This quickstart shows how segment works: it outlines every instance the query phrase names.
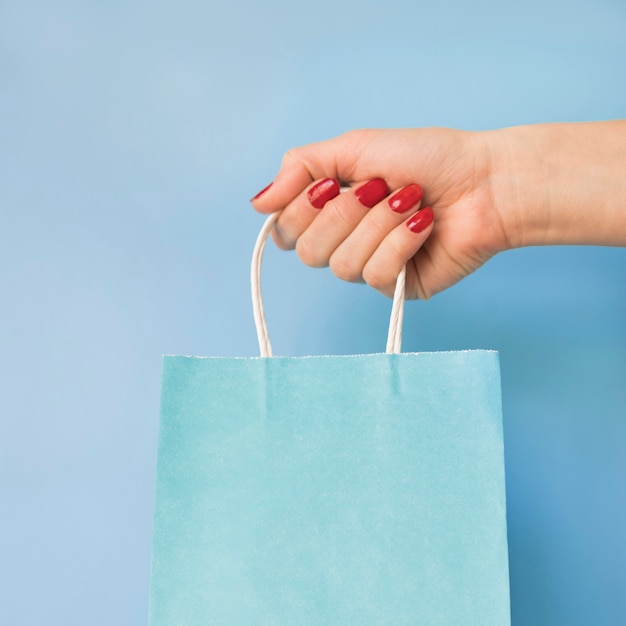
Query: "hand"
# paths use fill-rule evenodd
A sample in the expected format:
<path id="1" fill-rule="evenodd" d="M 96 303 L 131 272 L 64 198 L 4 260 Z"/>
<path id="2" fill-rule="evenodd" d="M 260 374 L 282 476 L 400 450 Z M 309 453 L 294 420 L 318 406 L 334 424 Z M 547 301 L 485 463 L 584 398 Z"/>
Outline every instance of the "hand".
<path id="1" fill-rule="evenodd" d="M 329 266 L 337 276 L 348 281 L 363 281 L 391 297 L 399 270 L 407 263 L 407 298 L 427 298 L 456 282 L 474 270 L 497 252 L 508 247 L 502 221 L 491 200 L 488 157 L 479 135 L 444 129 L 416 129 L 412 130 L 367 130 L 350 132 L 331 140 L 291 150 L 286 154 L 273 184 L 252 201 L 256 209 L 267 214 L 283 208 L 273 234 L 275 244 L 284 249 L 295 249 L 303 263 L 317 267 Z M 351 186 L 348 192 L 339 195 L 339 182 Z"/>
<path id="2" fill-rule="evenodd" d="M 329 266 L 338 277 L 351 281 L 363 281 L 391 297 L 400 267 L 407 265 L 407 298 L 427 298 L 462 279 L 498 252 L 517 246 L 556 243 L 626 243 L 626 212 L 614 208 L 626 199 L 624 168 L 626 125 L 622 122 L 533 126 L 474 133 L 444 129 L 377 130 L 352 131 L 333 139 L 288 151 L 273 184 L 252 199 L 254 207 L 265 214 L 283 209 L 273 234 L 275 243 L 283 249 L 295 249 L 303 262 L 314 267 Z M 349 186 L 347 193 L 339 194 L 339 184 Z"/>

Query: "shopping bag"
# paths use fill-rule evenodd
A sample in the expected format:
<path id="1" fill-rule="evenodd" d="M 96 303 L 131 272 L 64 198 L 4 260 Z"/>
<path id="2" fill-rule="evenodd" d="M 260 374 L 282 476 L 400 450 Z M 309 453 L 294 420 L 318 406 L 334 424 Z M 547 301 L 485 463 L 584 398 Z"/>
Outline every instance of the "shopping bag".
<path id="1" fill-rule="evenodd" d="M 258 280 L 263 247 L 273 219 L 268 221 L 258 239 L 253 266 L 254 306 L 262 357 L 236 358 L 168 356 L 164 358 L 150 596 L 150 625 L 403 625 L 504 626 L 510 622 L 499 354 L 483 350 L 433 353 L 400 353 L 404 273 L 397 282 L 386 354 L 292 358 L 271 356 Z"/>

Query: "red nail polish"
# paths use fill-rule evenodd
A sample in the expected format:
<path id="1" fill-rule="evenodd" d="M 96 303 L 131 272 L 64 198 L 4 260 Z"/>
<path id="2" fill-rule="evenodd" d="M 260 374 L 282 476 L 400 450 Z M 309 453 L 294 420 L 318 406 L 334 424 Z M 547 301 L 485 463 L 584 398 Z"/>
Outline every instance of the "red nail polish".
<path id="1" fill-rule="evenodd" d="M 338 182 L 330 177 L 319 182 L 307 191 L 308 198 L 312 206 L 317 209 L 321 209 L 328 201 L 336 197 L 340 192 L 340 187 Z"/>
<path id="2" fill-rule="evenodd" d="M 251 200 L 255 200 L 262 196 L 262 195 L 272 187 L 273 183 L 274 182 L 272 182 L 255 195 Z"/>
<path id="3" fill-rule="evenodd" d="M 434 220 L 434 213 L 432 207 L 424 207 L 408 220 L 406 224 L 411 231 L 415 233 L 419 233 L 426 229 Z"/>
<path id="4" fill-rule="evenodd" d="M 381 178 L 376 178 L 371 180 L 355 190 L 355 196 L 359 201 L 360 203 L 368 208 L 372 208 L 386 197 L 389 193 L 389 189 L 385 181 Z"/>
<path id="5" fill-rule="evenodd" d="M 416 184 L 410 184 L 393 195 L 389 198 L 388 203 L 390 207 L 394 212 L 403 213 L 415 207 L 422 200 L 423 191 L 420 185 Z"/>

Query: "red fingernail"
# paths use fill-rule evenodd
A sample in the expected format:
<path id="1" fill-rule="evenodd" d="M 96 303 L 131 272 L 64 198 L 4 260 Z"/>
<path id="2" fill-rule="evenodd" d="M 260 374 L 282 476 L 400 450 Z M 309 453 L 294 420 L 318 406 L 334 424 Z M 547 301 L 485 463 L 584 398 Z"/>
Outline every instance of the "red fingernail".
<path id="1" fill-rule="evenodd" d="M 272 187 L 273 183 L 274 182 L 272 182 L 255 195 L 251 200 L 252 201 L 257 199 L 260 197 L 267 191 Z"/>
<path id="2" fill-rule="evenodd" d="M 408 220 L 406 224 L 411 231 L 415 233 L 419 233 L 426 229 L 434 220 L 434 213 L 432 207 L 424 207 Z"/>
<path id="3" fill-rule="evenodd" d="M 389 189 L 385 181 L 381 178 L 376 178 L 371 180 L 355 190 L 355 195 L 361 204 L 368 208 L 372 208 L 388 195 Z"/>
<path id="4" fill-rule="evenodd" d="M 389 198 L 388 203 L 390 207 L 394 212 L 403 213 L 415 207 L 422 200 L 423 191 L 420 185 L 416 184 L 410 184 Z"/>
<path id="5" fill-rule="evenodd" d="M 317 209 L 321 209 L 328 201 L 336 197 L 340 192 L 340 187 L 338 182 L 330 177 L 319 182 L 307 191 L 308 198 L 312 206 Z"/>

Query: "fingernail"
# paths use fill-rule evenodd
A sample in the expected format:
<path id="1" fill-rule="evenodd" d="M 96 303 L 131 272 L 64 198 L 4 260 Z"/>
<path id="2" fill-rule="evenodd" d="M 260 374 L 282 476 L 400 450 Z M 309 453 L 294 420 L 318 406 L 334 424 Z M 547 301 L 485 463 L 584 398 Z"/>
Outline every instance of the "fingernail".
<path id="1" fill-rule="evenodd" d="M 272 182 L 264 188 L 254 196 L 253 197 L 251 200 L 252 201 L 257 199 L 260 197 L 273 186 L 273 182 Z"/>
<path id="2" fill-rule="evenodd" d="M 340 192 L 340 187 L 338 182 L 330 177 L 319 182 L 307 191 L 308 198 L 312 206 L 317 209 L 321 209 L 328 201 L 336 197 Z"/>
<path id="3" fill-rule="evenodd" d="M 415 233 L 419 233 L 426 229 L 434 220 L 434 213 L 432 207 L 424 207 L 408 220 L 406 224 L 411 231 Z"/>
<path id="4" fill-rule="evenodd" d="M 372 208 L 386 197 L 389 193 L 389 189 L 385 181 L 381 178 L 376 178 L 371 180 L 355 190 L 355 195 L 361 204 L 368 208 Z"/>
<path id="5" fill-rule="evenodd" d="M 415 207 L 422 200 L 423 191 L 420 185 L 416 184 L 410 184 L 399 191 L 389 198 L 388 203 L 390 207 L 394 212 L 403 213 Z"/>

